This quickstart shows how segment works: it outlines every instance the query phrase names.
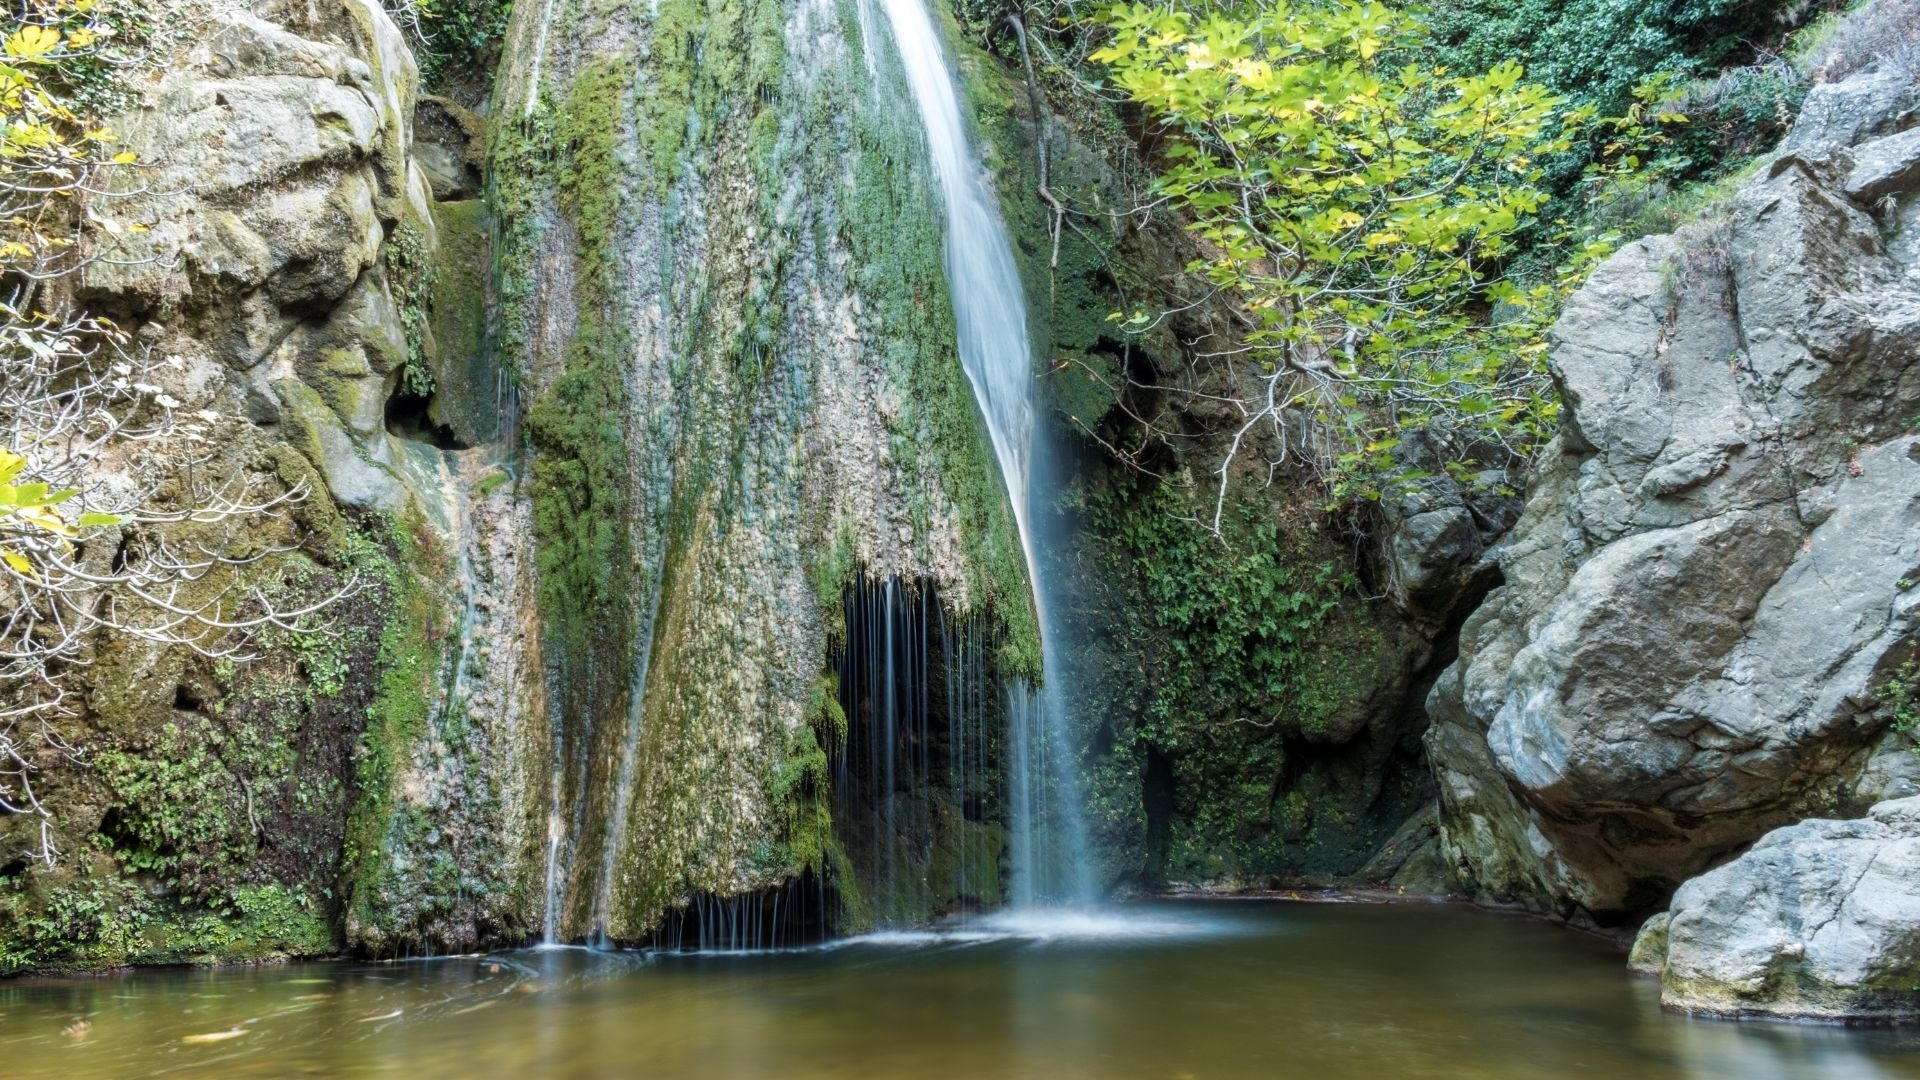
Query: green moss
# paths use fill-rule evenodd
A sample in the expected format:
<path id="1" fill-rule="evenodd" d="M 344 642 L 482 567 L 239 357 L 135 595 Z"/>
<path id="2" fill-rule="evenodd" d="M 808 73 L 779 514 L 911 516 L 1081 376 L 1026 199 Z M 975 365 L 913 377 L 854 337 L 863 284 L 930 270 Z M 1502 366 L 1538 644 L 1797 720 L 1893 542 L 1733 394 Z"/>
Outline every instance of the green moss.
<path id="1" fill-rule="evenodd" d="M 506 469 L 492 469 L 474 485 L 474 494 L 477 498 L 485 499 L 509 483 L 512 479 L 512 475 Z"/>
<path id="2" fill-rule="evenodd" d="M 158 920 L 142 929 L 144 948 L 136 963 L 202 963 L 257 962 L 274 959 L 325 956 L 337 951 L 337 942 L 325 919 L 315 911 L 311 900 L 291 893 L 275 884 L 239 889 L 221 910 Z"/>
<path id="3" fill-rule="evenodd" d="M 791 730 L 768 786 L 767 798 L 775 813 L 780 840 L 767 861 L 768 868 L 796 872 L 803 870 L 826 873 L 828 847 L 834 842 L 830 801 L 831 785 L 830 764 L 825 746 L 844 739 L 846 721 L 838 706 L 835 690 L 828 679 L 826 688 L 817 688 L 805 723 Z"/>
<path id="4" fill-rule="evenodd" d="M 422 579 L 437 576 L 420 526 L 389 520 L 384 545 L 362 539 L 356 552 L 357 568 L 382 591 L 383 606 L 390 612 L 379 637 L 377 657 L 378 686 L 353 760 L 358 796 L 348 821 L 342 860 L 351 919 L 364 924 L 379 925 L 383 916 L 378 899 L 390 862 L 388 832 L 393 822 L 396 784 L 427 728 L 436 691 L 445 615 Z"/>
<path id="5" fill-rule="evenodd" d="M 922 483 L 908 487 L 910 496 L 936 488 L 945 493 L 958 520 L 976 596 L 995 623 L 1001 645 L 999 663 L 1002 672 L 1043 679 L 1039 633 L 1015 520 L 973 393 L 955 353 L 953 311 L 942 259 L 943 227 L 917 119 L 910 109 L 862 116 L 851 184 L 842 190 L 849 219 L 872 225 L 848 230 L 856 285 L 869 304 L 869 318 L 884 346 L 889 374 L 902 391 L 903 407 L 892 425 L 892 454 Z M 913 507 L 916 525 L 923 530 L 932 510 L 923 501 Z"/>
<path id="6" fill-rule="evenodd" d="M 816 550 L 808 568 L 808 576 L 822 615 L 829 629 L 829 640 L 838 640 L 844 633 L 845 602 L 846 590 L 856 580 L 857 561 L 852 523 L 842 521 L 833 535 L 833 542 Z"/>
<path id="7" fill-rule="evenodd" d="M 1291 879 L 1357 868 L 1381 828 L 1391 829 L 1419 795 L 1412 771 L 1402 772 L 1392 745 L 1368 737 L 1381 690 L 1404 680 L 1408 646 L 1384 628 L 1377 604 L 1357 596 L 1342 546 L 1303 512 L 1250 501 L 1233 507 L 1224 543 L 1193 523 L 1194 510 L 1176 489 L 1138 478 L 1112 475 L 1086 498 L 1085 523 L 1102 590 L 1098 614 L 1112 629 L 1078 655 L 1088 741 L 1110 748 L 1094 757 L 1088 784 L 1093 828 L 1116 860 L 1114 877 L 1138 875 L 1147 882 Z"/>
<path id="8" fill-rule="evenodd" d="M 389 290 L 397 309 L 406 345 L 406 353 L 401 372 L 400 387 L 403 392 L 422 397 L 432 396 L 436 384 L 432 353 L 432 342 L 428 305 L 435 288 L 436 264 L 432 259 L 425 230 L 409 216 L 401 222 L 383 248 L 383 259 Z"/>
<path id="9" fill-rule="evenodd" d="M 490 266 L 487 212 L 481 200 L 435 203 L 433 210 L 439 241 L 431 262 L 431 291 L 426 295 L 427 325 L 433 347 L 431 420 L 451 429 L 464 443 L 479 443 L 497 436 L 499 406 L 496 374 L 486 339 L 486 299 Z"/>
<path id="10" fill-rule="evenodd" d="M 307 547 L 326 563 L 337 565 L 347 559 L 352 528 L 332 497 L 313 459 L 287 443 L 272 443 L 265 450 L 277 479 L 289 490 L 303 490 L 308 496 L 292 510 L 297 523 L 303 531 Z"/>
<path id="11" fill-rule="evenodd" d="M 185 909 L 147 895 L 123 877 L 107 874 L 87 876 L 54 890 L 44 903 L 30 910 L 19 908 L 19 893 L 9 894 L 0 880 L 0 912 L 17 916 L 14 932 L 0 939 L 0 975 L 37 971 L 87 971 L 135 965 L 194 963 L 243 963 L 330 955 L 338 951 L 337 939 L 311 901 L 274 884 L 238 888 L 214 909 Z"/>
<path id="12" fill-rule="evenodd" d="M 935 843 L 928 859 L 927 880 L 935 911 L 950 911 L 965 905 L 994 908 L 1004 902 L 1000 869 L 1007 847 L 1006 830 L 998 823 L 967 820 L 955 807 L 944 807 L 934 829 Z"/>
<path id="13" fill-rule="evenodd" d="M 337 880 L 344 824 L 351 804 L 349 749 L 365 722 L 375 631 L 384 613 L 372 588 L 337 602 L 324 635 L 271 628 L 254 636 L 246 662 L 186 657 L 137 669 L 151 685 L 138 695 L 118 685 L 122 657 L 103 651 L 90 701 L 90 752 L 68 777 L 67 795 L 81 794 L 93 809 L 97 832 L 68 840 L 56 866 L 31 866 L 0 883 L 0 968 L 78 970 L 132 964 L 251 960 L 336 952 Z M 281 609 L 299 608 L 333 593 L 362 568 L 350 532 L 341 565 L 330 566 L 296 550 L 231 571 Z M 290 478 L 304 475 L 296 456 L 276 462 Z M 334 512 L 320 488 L 307 511 Z M 330 539 L 313 537 L 324 555 Z"/>
<path id="14" fill-rule="evenodd" d="M 688 136 L 701 34 L 706 27 L 707 5 L 699 0 L 663 0 L 653 26 L 647 60 L 651 77 L 639 99 L 636 123 L 649 165 L 648 185 L 655 194 L 663 197 L 674 178 Z"/>
<path id="15" fill-rule="evenodd" d="M 620 151 L 625 114 L 631 109 L 633 72 L 614 61 L 602 61 L 579 72 L 564 103 L 552 115 L 550 146 L 557 159 L 550 174 L 558 179 L 559 206 L 576 229 L 578 322 L 561 371 L 527 411 L 527 431 L 535 452 L 529 473 L 541 608 L 567 675 L 565 682 L 579 695 L 618 698 L 623 680 L 611 674 L 591 685 L 586 677 L 596 656 L 607 658 L 605 668 L 618 671 L 631 645 L 632 597 L 627 450 L 626 326 L 612 312 L 617 257 L 613 247 L 626 199 L 629 173 Z M 513 246 L 507 257 L 532 258 L 532 251 Z"/>

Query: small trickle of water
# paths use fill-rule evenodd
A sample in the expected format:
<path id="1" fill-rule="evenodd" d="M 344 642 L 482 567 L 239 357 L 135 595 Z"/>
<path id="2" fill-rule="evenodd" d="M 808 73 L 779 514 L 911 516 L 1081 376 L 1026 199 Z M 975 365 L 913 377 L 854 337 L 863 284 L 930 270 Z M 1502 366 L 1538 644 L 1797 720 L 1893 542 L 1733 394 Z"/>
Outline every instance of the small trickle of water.
<path id="1" fill-rule="evenodd" d="M 602 862 L 593 911 L 594 933 L 602 945 L 608 944 L 607 932 L 618 856 L 624 844 L 637 770 L 654 630 L 659 611 L 664 573 L 656 573 L 654 586 L 639 638 L 634 676 L 631 682 L 629 710 L 619 766 L 613 808 L 603 845 Z"/>
<path id="2" fill-rule="evenodd" d="M 533 50 L 531 71 L 527 83 L 527 94 L 522 113 L 523 119 L 531 117 L 537 105 L 540 89 L 541 67 L 547 45 L 549 29 L 553 16 L 554 0 L 545 0 L 537 27 Z"/>
<path id="3" fill-rule="evenodd" d="M 1017 524 L 1040 627 L 1047 684 L 1038 690 L 1020 680 L 1007 687 L 1012 749 L 1010 825 L 1014 904 L 1092 901 L 1095 891 L 1077 776 L 1065 729 L 1063 670 L 1053 653 L 1059 635 L 1050 623 L 1049 584 L 1036 558 L 1034 496 L 1050 480 L 1040 431 L 1024 295 L 1008 236 L 968 139 L 956 86 L 923 0 L 881 0 L 925 130 L 942 197 L 946 223 L 944 252 L 962 363 L 985 419 Z"/>

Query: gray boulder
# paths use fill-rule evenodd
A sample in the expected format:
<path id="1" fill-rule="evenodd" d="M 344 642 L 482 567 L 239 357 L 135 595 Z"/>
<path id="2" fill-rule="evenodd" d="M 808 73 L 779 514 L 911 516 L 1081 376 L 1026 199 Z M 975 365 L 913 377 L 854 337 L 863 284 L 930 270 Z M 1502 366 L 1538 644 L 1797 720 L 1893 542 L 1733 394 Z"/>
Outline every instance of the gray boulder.
<path id="1" fill-rule="evenodd" d="M 1892 65 L 1879 65 L 1845 79 L 1812 87 L 1791 131 L 1781 146 L 1783 151 L 1798 151 L 1854 145 L 1864 140 L 1889 133 L 1908 122 L 1920 100 L 1920 91 L 1909 74 Z"/>
<path id="2" fill-rule="evenodd" d="M 1770 829 L 1814 814 L 1855 813 L 1913 783 L 1909 771 L 1887 766 L 1888 713 L 1875 692 L 1913 653 L 1920 556 L 1920 253 L 1910 222 L 1920 188 L 1920 141 L 1890 131 L 1908 91 L 1871 72 L 1821 93 L 1811 133 L 1744 186 L 1730 204 L 1678 234 L 1639 241 L 1616 253 L 1571 300 L 1552 337 L 1552 365 L 1566 398 L 1566 432 L 1540 465 L 1520 521 L 1497 555 L 1504 581 L 1462 629 L 1460 656 L 1431 692 L 1428 749 L 1440 782 L 1443 847 L 1455 871 L 1484 893 L 1560 913 L 1618 920 L 1658 907 L 1678 884 Z"/>
<path id="3" fill-rule="evenodd" d="M 1397 606 L 1427 630 L 1437 632 L 1474 605 L 1499 581 L 1499 567 L 1491 553 L 1496 542 L 1514 523 L 1520 512 L 1520 499 L 1505 492 L 1507 477 L 1489 472 L 1477 486 L 1463 485 L 1444 468 L 1446 453 L 1424 432 L 1408 431 L 1395 451 L 1397 463 L 1427 474 L 1416 489 L 1381 503 L 1386 539 L 1383 552 L 1388 592 Z"/>
<path id="4" fill-rule="evenodd" d="M 308 4 L 274 3 L 213 15 L 204 35 L 116 126 L 144 165 L 136 192 L 105 204 L 121 220 L 151 227 L 110 231 L 107 258 L 87 266 L 80 279 L 81 296 L 98 309 L 147 324 L 151 345 L 185 357 L 205 357 L 224 367 L 256 423 L 285 425 L 294 438 L 332 447 L 317 459 L 333 493 L 348 505 L 393 507 L 405 499 L 401 481 L 392 473 L 382 414 L 406 351 L 401 318 L 384 277 L 383 254 L 388 235 L 409 211 L 408 191 L 427 187 L 409 157 L 418 70 L 396 26 L 374 0 L 323 0 Z M 314 390 L 337 415 L 323 420 L 283 390 L 296 382 Z"/>
<path id="5" fill-rule="evenodd" d="M 1658 963 L 1665 1006 L 1686 1011 L 1725 1015 L 1892 1021 L 1920 1018 L 1920 796 L 1880 803 L 1864 819 L 1809 820 L 1770 832 L 1739 858 L 1686 883 L 1675 895 L 1670 915 L 1657 918 L 1641 936 Z"/>

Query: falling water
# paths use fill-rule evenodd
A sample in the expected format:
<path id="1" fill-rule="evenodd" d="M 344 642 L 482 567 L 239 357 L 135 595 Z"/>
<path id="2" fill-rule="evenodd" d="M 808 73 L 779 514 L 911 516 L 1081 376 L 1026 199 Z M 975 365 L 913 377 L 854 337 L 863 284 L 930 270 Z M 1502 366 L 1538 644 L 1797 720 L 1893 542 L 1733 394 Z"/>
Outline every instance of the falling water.
<path id="1" fill-rule="evenodd" d="M 537 105 L 540 91 L 541 64 L 546 50 L 549 28 L 553 17 L 554 0 L 545 0 L 537 30 L 532 52 L 532 67 L 527 83 L 528 90 L 523 110 L 523 119 L 531 117 Z"/>
<path id="2" fill-rule="evenodd" d="M 919 923 L 927 917 L 999 903 L 1000 833 L 990 823 L 995 809 L 991 792 L 993 731 L 1002 720 L 982 683 L 984 638 L 978 618 L 950 619 L 933 582 L 860 576 L 845 592 L 844 637 L 836 656 L 836 681 L 847 732 L 830 747 L 834 819 L 845 850 L 847 881 L 836 882 L 864 900 L 874 928 L 895 929 Z"/>
<path id="3" fill-rule="evenodd" d="M 1053 654 L 1057 635 L 1049 622 L 1048 584 L 1035 557 L 1033 498 L 1046 479 L 1035 397 L 1024 298 L 1009 239 L 967 137 L 956 86 L 924 0 L 881 0 L 922 120 L 943 199 L 946 222 L 945 259 L 962 362 L 985 420 L 1016 518 L 1041 630 L 1046 686 L 1038 692 L 1022 681 L 1008 687 L 1012 768 L 1010 817 L 1014 903 L 1021 906 L 1043 901 L 1091 901 L 1093 889 L 1077 776 L 1067 753 L 1060 665 Z"/>

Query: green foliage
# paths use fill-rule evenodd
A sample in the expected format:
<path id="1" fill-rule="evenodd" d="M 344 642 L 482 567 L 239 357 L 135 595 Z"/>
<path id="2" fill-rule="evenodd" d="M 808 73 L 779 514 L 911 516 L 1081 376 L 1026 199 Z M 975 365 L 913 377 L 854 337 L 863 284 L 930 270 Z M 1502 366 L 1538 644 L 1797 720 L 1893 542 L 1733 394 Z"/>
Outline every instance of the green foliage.
<path id="1" fill-rule="evenodd" d="M 216 752 L 221 749 L 205 732 L 184 733 L 178 722 L 168 722 L 150 745 L 136 754 L 116 748 L 100 751 L 94 764 L 122 809 L 116 832 L 120 864 L 130 873 L 155 875 L 171 889 L 199 902 L 219 897 L 255 851 L 257 842 L 248 823 L 246 781 L 236 776 Z M 270 751 L 281 771 L 289 767 L 283 740 L 274 740 L 279 744 Z"/>
<path id="2" fill-rule="evenodd" d="M 125 231 L 144 231 L 147 226 L 107 219 L 117 215 L 111 193 L 138 165 L 134 152 L 114 149 L 119 139 L 103 119 L 124 107 L 129 92 L 121 73 L 149 63 L 154 14 L 139 4 L 92 0 L 43 0 L 9 7 L 0 19 L 0 272 L 46 278 L 72 272 L 91 258 L 81 242 L 79 217 L 68 210 L 69 201 L 83 193 L 94 196 L 94 212 L 104 234 L 95 241 L 112 251 Z M 9 331 L 33 323 L 25 311 L 4 311 Z"/>
<path id="3" fill-rule="evenodd" d="M 454 83 L 490 79 L 510 21 L 513 6 L 511 0 L 421 0 L 411 0 L 420 9 L 416 32 L 410 36 L 419 65 L 422 86 L 430 90 L 441 90 Z"/>
<path id="4" fill-rule="evenodd" d="M 1351 870 L 1418 796 L 1395 771 L 1390 748 L 1363 734 L 1377 706 L 1369 701 L 1403 672 L 1407 645 L 1382 628 L 1380 611 L 1356 595 L 1340 546 L 1295 509 L 1280 518 L 1266 499 L 1234 502 L 1221 538 L 1193 519 L 1193 507 L 1172 486 L 1129 478 L 1084 499 L 1097 606 L 1110 627 L 1069 654 L 1087 701 L 1090 822 L 1116 876 L 1137 874 L 1152 887 L 1164 881 L 1264 880 Z"/>
<path id="5" fill-rule="evenodd" d="M 1434 34 L 1437 61 L 1459 70 L 1481 71 L 1508 61 L 1522 63 L 1533 80 L 1598 116 L 1622 116 L 1637 102 L 1636 91 L 1651 77 L 1665 76 L 1677 83 L 1706 76 L 1779 33 L 1777 15 L 1794 6 L 1790 0 L 1652 0 L 1628 4 L 1615 0 L 1453 0 L 1432 5 L 1427 18 Z M 1574 197 L 1592 165 L 1603 157 L 1607 135 L 1597 132 L 1543 158 L 1545 188 L 1558 197 Z M 1778 123 L 1779 102 L 1763 78 L 1741 88 L 1736 113 L 1747 124 L 1764 118 L 1769 127 Z M 1687 172 L 1701 171 L 1725 156 L 1708 138 L 1695 138 L 1683 147 Z M 1580 199 L 1576 197 L 1561 212 L 1572 213 Z M 1535 239 L 1548 240 L 1545 229 Z"/>
<path id="6" fill-rule="evenodd" d="M 230 897 L 209 908 L 188 911 L 146 894 L 128 879 L 91 870 L 55 890 L 39 905 L 27 907 L 28 896 L 7 880 L 0 878 L 0 915 L 12 919 L 12 932 L 0 939 L 0 976 L 32 971 L 93 970 L 136 964 L 255 962 L 279 958 L 325 956 L 337 951 L 334 935 L 310 901 L 274 884 L 236 888 Z"/>
<path id="7" fill-rule="evenodd" d="M 1892 674 L 1886 677 L 1877 689 L 1877 694 L 1892 716 L 1892 728 L 1915 742 L 1910 751 L 1920 755 L 1920 669 L 1914 660 L 1908 659 Z"/>
<path id="8" fill-rule="evenodd" d="M 1484 299 L 1523 312 L 1549 299 L 1543 289 L 1523 289 L 1486 271 L 1513 255 L 1515 235 L 1546 199 L 1535 157 L 1566 150 L 1584 114 L 1523 77 L 1518 64 L 1500 63 L 1479 74 L 1451 74 L 1413 59 L 1425 42 L 1418 21 L 1375 4 L 1340 0 L 1311 6 L 1273 4 L 1206 14 L 1138 6 L 1112 8 L 1104 19 L 1115 37 L 1091 58 L 1110 65 L 1113 81 L 1175 133 L 1156 190 L 1184 213 L 1207 255 L 1192 265 L 1243 312 L 1251 326 L 1245 340 L 1260 383 L 1234 444 L 1266 426 L 1281 437 L 1282 409 L 1301 404 L 1347 440 L 1337 464 L 1349 473 L 1389 452 L 1401 427 L 1436 426 L 1467 431 L 1464 441 L 1503 444 L 1521 454 L 1554 430 L 1558 405 L 1537 354 L 1516 352 L 1507 334 L 1482 334 Z M 1136 330 L 1158 321 L 1142 310 L 1126 320 Z M 1379 497 L 1365 479 L 1352 494 Z"/>
<path id="9" fill-rule="evenodd" d="M 1137 613 L 1143 631 L 1165 647 L 1163 665 L 1154 672 L 1154 690 L 1134 735 L 1164 749 L 1175 749 L 1199 735 L 1189 721 L 1207 711 L 1202 703 L 1221 703 L 1260 726 L 1280 725 L 1292 730 L 1311 729 L 1324 718 L 1306 697 L 1315 675 L 1305 665 L 1341 595 L 1352 586 L 1351 575 L 1328 563 L 1302 567 L 1285 557 L 1289 546 L 1264 508 L 1242 503 L 1233 514 L 1230 542 L 1225 544 L 1195 524 L 1189 510 L 1170 487 L 1128 479 L 1088 501 L 1087 526 L 1109 544 L 1115 566 L 1127 568 L 1126 610 Z"/>

